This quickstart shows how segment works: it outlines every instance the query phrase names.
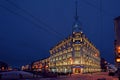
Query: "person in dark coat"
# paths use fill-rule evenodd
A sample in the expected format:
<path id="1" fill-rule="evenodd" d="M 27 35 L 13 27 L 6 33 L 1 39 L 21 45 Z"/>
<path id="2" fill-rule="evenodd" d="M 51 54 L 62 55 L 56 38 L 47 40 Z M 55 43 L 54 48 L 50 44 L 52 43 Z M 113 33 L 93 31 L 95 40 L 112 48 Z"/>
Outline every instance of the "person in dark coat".
<path id="1" fill-rule="evenodd" d="M 20 79 L 22 79 L 23 78 L 22 74 L 19 74 Z"/>

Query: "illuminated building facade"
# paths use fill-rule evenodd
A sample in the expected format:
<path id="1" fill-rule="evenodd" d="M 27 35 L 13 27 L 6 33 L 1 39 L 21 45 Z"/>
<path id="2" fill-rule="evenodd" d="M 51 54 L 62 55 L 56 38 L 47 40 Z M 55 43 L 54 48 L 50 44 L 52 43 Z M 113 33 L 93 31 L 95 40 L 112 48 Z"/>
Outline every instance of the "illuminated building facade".
<path id="1" fill-rule="evenodd" d="M 46 59 L 43 59 L 36 61 L 32 63 L 32 70 L 34 71 L 45 72 L 49 71 L 49 58 L 44 58 Z"/>
<path id="2" fill-rule="evenodd" d="M 35 71 L 41 71 L 46 68 L 51 72 L 64 73 L 84 73 L 93 72 L 97 72 L 101 70 L 100 67 L 100 53 L 98 49 L 91 43 L 82 31 L 80 27 L 81 27 L 78 21 L 77 11 L 77 7 L 76 6 L 76 11 L 75 22 L 73 26 L 73 29 L 72 34 L 65 39 L 61 41 L 56 45 L 52 48 L 50 50 L 50 57 L 46 59 L 40 60 L 33 63 L 32 68 Z"/>
<path id="3" fill-rule="evenodd" d="M 85 36 L 82 32 L 76 32 L 78 33 L 73 33 L 72 36 L 70 36 L 64 40 L 59 43 L 50 50 L 50 63 L 49 68 L 50 66 L 50 71 L 55 72 L 62 72 L 66 73 L 69 72 L 76 73 L 80 73 L 95 72 L 100 71 L 100 52 L 96 48 Z"/>
<path id="4" fill-rule="evenodd" d="M 23 66 L 22 65 L 21 70 L 27 71 L 31 70 L 31 64 L 28 64 Z"/>
<path id="5" fill-rule="evenodd" d="M 120 16 L 114 19 L 115 29 L 115 44 L 114 42 L 115 50 L 115 59 L 116 67 L 120 67 Z"/>
<path id="6" fill-rule="evenodd" d="M 73 28 L 72 35 L 68 36 L 68 37 L 57 44 L 57 45 L 50 49 L 50 63 L 49 67 L 51 72 L 66 73 L 82 73 L 97 72 L 101 70 L 100 67 L 100 53 L 98 49 L 91 43 L 82 31 L 80 27 L 82 26 L 79 23 L 77 13 L 77 8 L 76 6 L 76 11 L 75 22 L 73 26 Z"/>

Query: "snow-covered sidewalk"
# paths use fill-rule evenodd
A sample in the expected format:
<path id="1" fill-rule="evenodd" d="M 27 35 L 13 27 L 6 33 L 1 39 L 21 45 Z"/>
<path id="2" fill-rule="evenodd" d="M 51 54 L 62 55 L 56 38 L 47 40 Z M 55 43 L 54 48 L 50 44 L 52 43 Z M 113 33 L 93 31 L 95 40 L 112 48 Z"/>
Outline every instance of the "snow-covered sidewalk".
<path id="1" fill-rule="evenodd" d="M 7 72 L 1 72 L 0 75 L 0 79 L 15 79 L 28 78 L 33 78 L 33 74 L 28 72 L 20 71 L 11 71 Z M 39 75 L 39 77 L 40 77 L 40 76 Z"/>

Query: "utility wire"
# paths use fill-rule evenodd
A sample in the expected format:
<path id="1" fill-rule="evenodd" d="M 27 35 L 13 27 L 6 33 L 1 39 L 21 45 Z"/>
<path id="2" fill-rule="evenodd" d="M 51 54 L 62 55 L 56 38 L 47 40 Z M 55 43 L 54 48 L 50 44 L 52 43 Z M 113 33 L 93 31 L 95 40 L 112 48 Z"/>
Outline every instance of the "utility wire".
<path id="1" fill-rule="evenodd" d="M 23 18 L 27 21 L 33 24 L 37 27 L 41 29 L 43 29 L 43 30 L 49 32 L 47 31 L 51 32 L 52 31 L 47 30 L 44 28 L 42 28 L 42 27 L 31 20 L 27 18 L 22 15 L 15 12 L 6 7 L 2 5 L 0 5 L 1 8 L 3 8 L 13 14 L 18 15 L 16 16 L 21 16 Z M 59 38 L 57 35 L 55 36 Z M 53 33 L 54 32 L 52 32 L 52 33 Z"/>
<path id="2" fill-rule="evenodd" d="M 21 10 L 28 15 L 32 17 L 30 18 L 32 18 L 38 22 L 39 22 L 45 26 L 47 27 L 44 29 L 48 29 L 54 32 L 51 33 L 55 32 L 53 33 L 57 34 L 62 37 L 65 36 L 63 34 L 58 32 L 52 28 L 52 27 L 44 23 L 44 22 L 37 18 L 29 12 L 26 10 L 17 5 L 13 2 L 10 0 L 4 0 L 6 1 L 17 8 Z M 98 7 L 97 6 L 92 4 L 89 2 L 85 0 L 83 0 L 84 3 L 90 6 L 95 8 L 101 10 L 100 13 L 101 16 L 102 12 L 105 13 L 110 16 L 113 16 L 113 14 L 111 14 L 102 9 L 101 8 L 101 7 L 96 8 Z"/>
<path id="3" fill-rule="evenodd" d="M 56 34 L 60 37 L 63 38 L 64 35 L 60 33 L 55 30 L 50 26 L 44 23 L 44 22 L 37 18 L 29 12 L 17 5 L 13 2 L 9 0 L 4 0 L 6 1 L 10 4 L 17 8 L 21 10 L 28 15 L 33 19 L 45 26 L 47 27 L 38 26 L 40 27 L 44 30 L 46 30 L 54 34 Z M 37 23 L 37 25 L 38 25 L 38 24 Z"/>
<path id="4" fill-rule="evenodd" d="M 101 9 L 101 13 L 102 11 L 105 15 L 109 16 L 114 17 L 114 14 L 112 14 L 108 12 L 103 9 L 100 8 L 102 7 L 97 7 L 96 5 L 92 4 L 89 2 L 85 0 L 82 0 L 84 3 L 90 6 L 99 10 Z"/>
<path id="5" fill-rule="evenodd" d="M 46 29 L 42 28 L 42 27 L 31 20 L 22 15 L 19 14 L 13 11 L 6 7 L 2 5 L 0 5 L 0 7 L 8 11 L 13 14 L 14 14 L 23 18 L 29 22 L 33 24 L 37 27 L 44 30 L 44 31 L 48 31 Z M 56 35 L 57 38 L 62 38 L 60 37 L 59 37 Z M 49 32 L 50 32 L 50 31 L 49 30 Z M 52 33 L 53 33 L 53 32 L 52 31 Z"/>
<path id="6" fill-rule="evenodd" d="M 102 9 L 103 11 L 102 6 L 102 2 L 104 1 L 100 0 L 100 10 L 99 8 L 100 12 L 100 25 L 101 29 L 100 32 L 104 33 L 102 32 L 103 30 L 103 18 Z M 100 38 L 101 36 L 101 42 L 105 41 L 103 39 L 103 34 L 101 34 Z M 101 50 L 102 54 L 104 49 L 103 48 L 103 44 L 101 44 Z"/>
<path id="7" fill-rule="evenodd" d="M 33 22 L 29 19 L 25 17 L 24 16 L 17 13 L 4 6 L 2 5 L 0 5 L 0 7 L 1 7 L 5 9 L 11 13 L 16 15 L 19 16 L 23 17 L 24 19 L 28 21 L 34 23 L 32 24 L 39 26 L 37 24 Z"/>

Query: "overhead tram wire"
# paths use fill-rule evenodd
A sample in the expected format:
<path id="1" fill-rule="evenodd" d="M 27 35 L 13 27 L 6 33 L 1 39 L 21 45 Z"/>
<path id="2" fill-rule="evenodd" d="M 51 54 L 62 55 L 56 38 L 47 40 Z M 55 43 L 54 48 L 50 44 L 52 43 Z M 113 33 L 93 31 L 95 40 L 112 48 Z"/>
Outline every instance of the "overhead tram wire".
<path id="1" fill-rule="evenodd" d="M 29 19 L 25 17 L 24 16 L 17 13 L 4 6 L 0 4 L 0 7 L 8 11 L 9 12 L 18 16 L 20 16 L 26 20 L 30 22 L 40 28 L 41 26 L 35 23 Z M 46 29 L 42 28 L 40 29 L 44 29 L 46 32 Z M 55 36 L 59 38 L 61 37 Z M 43 50 L 43 49 L 42 48 L 42 50 Z"/>
<path id="2" fill-rule="evenodd" d="M 55 33 L 51 31 L 44 28 L 38 24 L 37 24 L 31 20 L 22 15 L 15 12 L 6 7 L 2 5 L 0 5 L 1 8 L 3 8 L 11 13 L 16 15 L 19 16 L 20 16 L 29 22 L 35 25 L 37 26 L 35 27 L 37 27 L 44 30 L 45 31 L 49 32 L 50 33 L 54 34 Z M 63 37 L 61 37 L 56 35 L 56 37 L 61 38 Z"/>
<path id="3" fill-rule="evenodd" d="M 93 4 L 92 4 L 89 2 L 85 0 L 82 0 L 84 3 L 92 7 L 100 10 L 100 8 Z M 106 15 L 112 17 L 114 17 L 114 14 L 108 12 L 103 9 L 102 9 L 101 13 L 102 12 Z"/>
<path id="4" fill-rule="evenodd" d="M 101 31 L 99 32 L 103 33 L 103 20 L 102 7 L 102 0 L 100 0 L 100 10 L 99 8 L 100 12 L 100 23 Z M 104 41 L 103 38 L 103 34 L 101 34 L 100 38 L 101 36 L 101 42 L 103 42 Z M 101 43 L 101 50 L 103 54 L 103 44 Z"/>
<path id="5" fill-rule="evenodd" d="M 65 36 L 63 34 L 58 32 L 55 30 L 50 26 L 44 23 L 44 22 L 37 18 L 29 12 L 26 10 L 17 5 L 13 2 L 9 0 L 4 0 L 6 1 L 10 4 L 21 10 L 28 15 L 33 19 L 37 21 L 38 22 L 39 22 L 43 25 L 47 27 L 48 28 L 45 28 L 41 26 L 41 27 L 49 31 L 50 32 L 51 32 L 58 35 L 61 39 L 62 38 Z M 48 30 L 48 29 L 49 29 L 50 30 Z"/>
<path id="6" fill-rule="evenodd" d="M 25 13 L 30 16 L 32 17 L 30 18 L 32 18 L 38 22 L 39 22 L 45 26 L 48 27 L 44 29 L 47 29 L 48 28 L 48 29 L 61 36 L 62 39 L 64 35 L 61 33 L 60 33 L 55 30 L 50 26 L 44 23 L 44 22 L 37 18 L 29 12 L 26 10 L 17 5 L 13 2 L 9 0 L 4 0 L 6 1 L 10 4 L 14 6 L 19 9 L 20 9 Z M 83 0 L 84 3 L 90 6 L 100 10 L 100 8 L 97 8 L 97 6 L 90 3 L 90 2 Z M 101 10 L 101 14 L 102 12 L 105 13 L 110 16 L 113 17 L 114 15 L 105 11 L 102 9 Z"/>

